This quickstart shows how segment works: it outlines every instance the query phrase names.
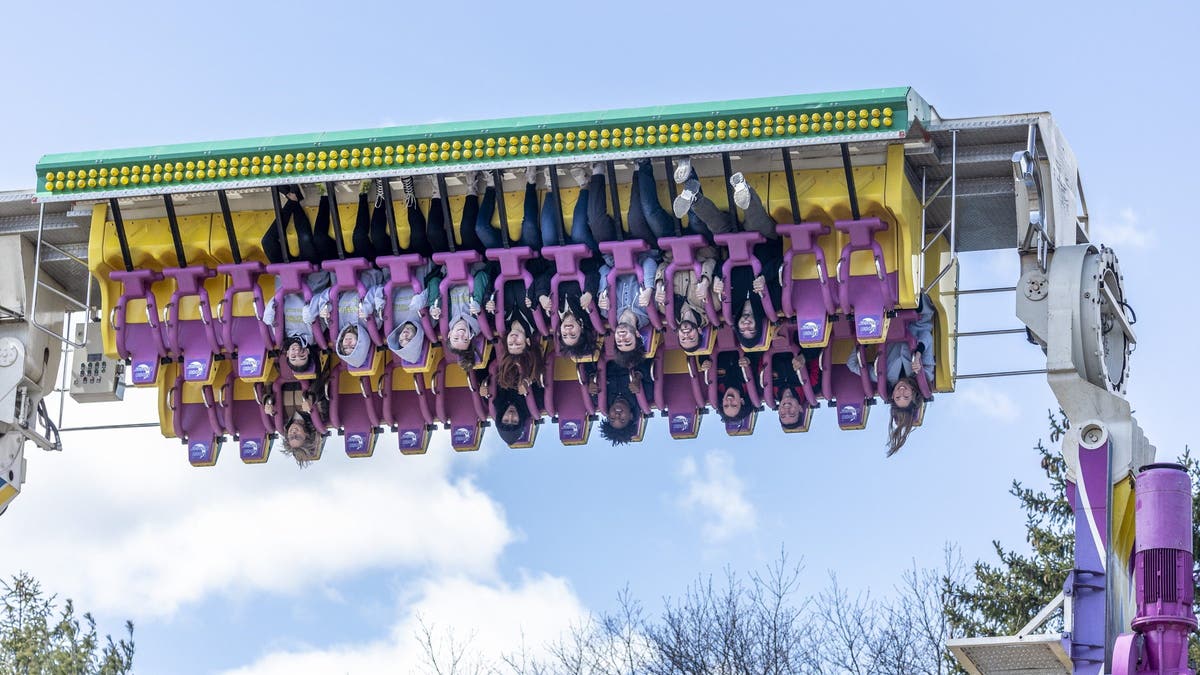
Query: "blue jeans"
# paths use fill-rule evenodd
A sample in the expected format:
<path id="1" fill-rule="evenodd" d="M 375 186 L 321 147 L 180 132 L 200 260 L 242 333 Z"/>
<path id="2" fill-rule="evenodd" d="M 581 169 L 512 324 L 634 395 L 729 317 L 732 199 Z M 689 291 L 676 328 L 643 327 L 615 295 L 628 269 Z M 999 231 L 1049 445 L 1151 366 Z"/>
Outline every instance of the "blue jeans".
<path id="1" fill-rule="evenodd" d="M 587 245 L 592 252 L 599 252 L 599 247 L 590 230 L 588 219 L 589 191 L 586 187 L 580 190 L 574 210 L 572 228 L 570 235 L 570 243 Z M 558 194 L 552 191 L 547 193 L 543 203 L 541 217 L 541 229 L 543 246 L 556 246 L 565 243 L 558 225 Z"/>
<path id="2" fill-rule="evenodd" d="M 634 179 L 631 184 L 631 206 L 638 203 L 641 208 L 629 208 L 629 229 L 631 234 L 646 241 L 652 248 L 657 248 L 655 240 L 661 237 L 670 237 L 674 235 L 677 222 L 672 214 L 662 207 L 658 199 L 657 188 L 652 166 L 649 162 L 642 162 L 635 172 Z"/>
<path id="3" fill-rule="evenodd" d="M 496 210 L 496 187 L 486 187 L 475 224 L 475 232 L 485 248 L 503 248 L 503 240 L 500 230 L 492 226 L 491 222 Z M 539 249 L 542 245 L 542 237 L 538 227 L 538 196 L 535 184 L 526 184 L 524 207 L 520 239 L 513 244 Z M 500 227 L 506 227 L 507 223 L 502 223 Z"/>

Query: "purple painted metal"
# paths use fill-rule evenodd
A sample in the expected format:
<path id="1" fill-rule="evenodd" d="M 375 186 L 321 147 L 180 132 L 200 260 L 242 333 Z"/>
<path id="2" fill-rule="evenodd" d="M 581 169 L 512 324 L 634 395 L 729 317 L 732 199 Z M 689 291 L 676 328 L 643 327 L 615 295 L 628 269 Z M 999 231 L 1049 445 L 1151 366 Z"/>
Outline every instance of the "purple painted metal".
<path id="1" fill-rule="evenodd" d="M 1133 632 L 1121 635 L 1114 646 L 1113 674 L 1156 673 L 1171 675 L 1193 674 L 1187 663 L 1187 642 L 1189 633 L 1197 627 L 1197 621 L 1192 609 L 1194 598 L 1192 528 L 1192 487 L 1186 469 L 1178 464 L 1154 464 L 1143 468 L 1136 478 L 1135 547 L 1134 559 L 1137 611 L 1132 623 Z"/>
<path id="2" fill-rule="evenodd" d="M 850 241 L 843 247 L 837 268 L 837 279 L 841 311 L 855 316 L 855 332 L 859 342 L 877 342 L 882 340 L 887 313 L 895 308 L 898 301 L 897 279 L 895 274 L 888 275 L 883 250 L 874 238 L 874 232 L 886 229 L 889 225 L 878 218 L 835 221 L 835 228 L 849 235 Z M 868 251 L 872 254 L 875 265 L 875 273 L 869 276 L 850 276 L 851 257 L 854 251 Z"/>
<path id="3" fill-rule="evenodd" d="M 700 416 L 706 408 L 707 403 L 698 378 L 693 357 L 687 357 L 688 373 L 665 373 L 665 350 L 659 350 L 655 358 L 656 369 L 659 374 L 654 383 L 655 391 L 655 399 L 659 404 L 663 415 L 669 420 L 669 431 L 672 438 L 681 439 L 695 438 L 699 430 Z"/>
<path id="4" fill-rule="evenodd" d="M 434 393 L 437 416 L 451 431 L 451 445 L 457 451 L 471 451 L 478 450 L 487 414 L 478 391 L 474 370 L 466 372 L 468 387 L 447 387 L 445 383 L 448 363 L 444 360 L 439 366 L 435 379 Z"/>
<path id="5" fill-rule="evenodd" d="M 240 457 L 244 463 L 254 464 L 266 462 L 269 456 L 270 436 L 274 427 L 273 421 L 265 412 L 262 406 L 262 397 L 266 386 L 262 383 L 254 383 L 255 398 L 244 400 L 234 399 L 233 390 L 239 373 L 232 369 L 221 389 L 219 402 L 225 410 L 226 434 L 234 437 L 238 440 Z"/>
<path id="6" fill-rule="evenodd" d="M 345 292 L 355 293 L 360 302 L 367 296 L 367 290 L 359 277 L 359 273 L 372 268 L 372 263 L 364 258 L 352 258 L 352 259 L 324 261 L 321 268 L 330 272 L 332 276 L 330 295 L 331 314 L 328 339 L 330 344 L 336 344 L 340 328 L 339 307 L 341 295 Z M 371 341 L 371 349 L 364 363 L 371 363 L 375 347 L 383 346 L 383 339 L 375 322 L 374 314 L 369 314 L 361 323 L 365 326 Z"/>
<path id="7" fill-rule="evenodd" d="M 411 287 L 415 295 L 424 291 L 423 280 L 416 271 L 428 263 L 420 254 L 407 254 L 398 256 L 388 256 L 377 258 L 376 263 L 380 268 L 389 270 L 389 277 L 384 286 L 384 323 L 383 336 L 389 335 L 395 327 L 393 295 L 396 288 L 403 287 Z M 422 328 L 430 339 L 426 340 L 427 346 L 436 333 L 429 318 L 427 310 L 422 309 L 421 314 Z"/>
<path id="8" fill-rule="evenodd" d="M 777 227 L 778 234 L 788 237 L 790 244 L 783 257 L 782 274 L 783 291 L 782 296 L 783 311 L 786 316 L 795 318 L 798 327 L 797 336 L 801 346 L 821 347 L 827 343 L 830 317 L 837 313 L 834 297 L 834 282 L 829 279 L 824 251 L 817 239 L 832 232 L 829 227 L 815 221 L 796 224 L 782 224 Z M 798 255 L 810 255 L 814 257 L 819 279 L 795 280 L 791 278 L 793 259 Z"/>
<path id="9" fill-rule="evenodd" d="M 645 285 L 644 273 L 642 268 L 637 261 L 637 256 L 650 248 L 644 241 L 637 239 L 630 240 L 605 242 L 600 243 L 600 247 L 603 252 L 612 255 L 614 263 L 607 276 L 607 288 L 615 290 L 617 277 L 628 274 L 635 274 L 640 284 Z M 661 330 L 663 325 L 661 317 L 654 302 L 650 302 L 646 308 L 650 321 L 650 325 L 656 330 Z M 609 311 L 609 326 L 612 331 L 616 329 L 618 318 L 618 312 L 614 309 Z"/>
<path id="10" fill-rule="evenodd" d="M 477 252 L 469 250 L 447 253 L 434 253 L 433 258 L 434 263 L 444 265 L 445 269 L 445 275 L 441 282 L 438 290 L 441 300 L 442 311 L 437 326 L 438 341 L 445 341 L 449 328 L 449 290 L 456 285 L 466 284 L 470 292 L 474 293 L 474 279 L 470 271 L 471 266 L 481 260 Z M 492 340 L 495 336 L 487 320 L 479 320 L 480 332 L 486 340 Z"/>
<path id="11" fill-rule="evenodd" d="M 660 249 L 671 253 L 671 262 L 667 264 L 663 277 L 666 289 L 665 322 L 673 329 L 677 328 L 675 318 L 675 294 L 673 288 L 674 275 L 681 268 L 691 267 L 694 275 L 698 280 L 702 275 L 702 266 L 695 256 L 697 251 L 708 244 L 701 235 L 680 236 L 657 240 Z M 705 303 L 705 311 L 712 326 L 720 325 L 721 317 L 711 300 Z"/>
<path id="12" fill-rule="evenodd" d="M 1079 445 L 1079 476 L 1074 486 L 1068 481 L 1068 494 L 1072 496 L 1075 525 L 1074 567 L 1064 583 L 1064 595 L 1071 598 L 1074 618 L 1073 632 L 1064 634 L 1064 646 L 1073 664 L 1075 675 L 1096 675 L 1102 671 L 1105 659 L 1107 603 L 1106 582 L 1107 546 L 1111 481 L 1109 465 L 1110 447 L 1107 441 L 1095 448 Z"/>
<path id="13" fill-rule="evenodd" d="M 486 251 L 487 258 L 499 263 L 499 272 L 494 283 L 496 301 L 495 326 L 495 335 L 503 335 L 507 333 L 504 314 L 505 291 L 504 287 L 507 281 L 519 280 L 523 282 L 527 290 L 533 285 L 533 277 L 524 266 L 524 262 L 539 256 L 528 245 L 506 249 L 490 249 Z M 543 335 L 549 334 L 543 311 L 537 304 L 531 310 L 537 331 Z"/>
<path id="14" fill-rule="evenodd" d="M 551 282 L 551 296 L 552 310 L 550 320 L 550 332 L 557 334 L 560 319 L 559 288 L 564 281 L 576 281 L 582 290 L 586 277 L 580 269 L 579 263 L 592 255 L 591 249 L 583 244 L 571 244 L 561 246 L 545 247 L 541 248 L 541 255 L 548 260 L 553 260 L 556 270 Z M 592 302 L 588 312 L 593 329 L 599 334 L 605 333 L 605 328 L 596 303 Z"/>
<path id="15" fill-rule="evenodd" d="M 404 454 L 422 454 L 426 451 L 435 420 L 429 404 L 427 388 L 423 374 L 404 374 L 397 363 L 393 360 L 385 373 L 381 388 L 383 399 L 382 422 L 396 430 L 400 451 Z M 414 389 L 396 389 L 394 379 L 399 377 L 412 377 L 414 381 Z"/>
<path id="16" fill-rule="evenodd" d="M 277 280 L 274 298 L 277 310 L 275 324 L 272 328 L 274 348 L 280 350 L 286 337 L 284 303 L 284 298 L 288 295 L 299 293 L 306 303 L 312 299 L 312 292 L 305 280 L 306 276 L 315 271 L 316 267 L 306 261 L 293 262 L 267 265 L 267 272 L 276 276 Z M 329 345 L 324 332 L 321 328 L 318 321 L 314 320 L 312 331 L 315 341 L 320 349 L 328 351 Z M 287 360 L 281 359 L 282 364 Z"/>
<path id="17" fill-rule="evenodd" d="M 237 355 L 235 373 L 238 377 L 250 379 L 262 377 L 265 367 L 267 354 L 273 342 L 270 329 L 262 320 L 265 304 L 261 286 L 258 281 L 265 268 L 260 262 L 247 262 L 238 264 L 218 265 L 218 272 L 228 275 L 230 279 L 219 312 L 223 330 L 222 335 L 225 352 Z M 237 293 L 252 293 L 255 316 L 234 316 L 234 300 Z"/>
<path id="18" fill-rule="evenodd" d="M 111 322 L 115 332 L 116 347 L 119 355 L 130 362 L 132 382 L 135 386 L 153 385 L 157 381 L 160 360 L 168 354 L 160 320 L 156 297 L 152 291 L 152 285 L 163 278 L 157 271 L 141 269 L 129 271 L 110 271 L 110 278 L 122 284 L 122 293 L 115 306 Z M 147 323 L 131 323 L 126 320 L 127 303 L 132 300 L 144 300 L 146 304 Z"/>
<path id="19" fill-rule="evenodd" d="M 216 271 L 205 267 L 164 268 L 163 275 L 175 281 L 175 288 L 168 304 L 166 332 L 169 354 L 182 361 L 185 382 L 203 382 L 209 379 L 215 355 L 222 353 L 222 347 L 214 319 L 208 292 L 204 284 L 207 279 L 216 275 Z M 201 320 L 181 320 L 180 315 L 181 300 L 186 297 L 197 297 Z"/>
<path id="20" fill-rule="evenodd" d="M 329 407 L 330 425 L 344 430 L 345 450 L 348 457 L 368 457 L 372 455 L 377 437 L 377 429 L 382 422 L 379 407 L 378 395 L 371 392 L 367 377 L 357 377 L 348 373 L 345 363 L 339 363 L 334 369 L 330 386 L 330 403 Z M 342 378 L 354 378 L 357 382 L 359 391 L 355 393 L 343 394 L 340 389 Z"/>
<path id="21" fill-rule="evenodd" d="M 577 445 L 586 443 L 589 435 L 590 425 L 596 414 L 596 405 L 588 391 L 582 365 L 575 364 L 576 379 L 572 380 L 560 381 L 553 378 L 555 364 L 557 357 L 552 353 L 548 353 L 546 363 L 547 374 L 545 396 L 546 408 L 550 416 L 556 420 L 559 428 L 559 440 L 565 445 Z"/>
<path id="22" fill-rule="evenodd" d="M 191 385 L 201 387 L 202 403 L 183 403 L 184 375 L 181 368 L 168 394 L 168 405 L 173 411 L 172 420 L 174 433 L 188 448 L 188 460 L 194 466 L 213 466 L 218 458 L 226 424 L 223 418 L 224 411 L 211 385 Z"/>
<path id="23" fill-rule="evenodd" d="M 750 265 L 754 278 L 763 274 L 761 264 L 753 254 L 753 246 L 765 242 L 765 238 L 757 232 L 740 232 L 714 235 L 714 239 L 718 245 L 726 247 L 729 256 L 723 264 L 722 275 L 726 280 L 730 280 L 732 270 L 737 266 Z M 732 289 L 726 289 L 723 301 L 722 313 L 725 324 L 731 326 L 735 324 L 732 314 Z M 776 321 L 778 314 L 769 293 L 765 292 L 760 296 L 768 321 L 772 322 Z"/>

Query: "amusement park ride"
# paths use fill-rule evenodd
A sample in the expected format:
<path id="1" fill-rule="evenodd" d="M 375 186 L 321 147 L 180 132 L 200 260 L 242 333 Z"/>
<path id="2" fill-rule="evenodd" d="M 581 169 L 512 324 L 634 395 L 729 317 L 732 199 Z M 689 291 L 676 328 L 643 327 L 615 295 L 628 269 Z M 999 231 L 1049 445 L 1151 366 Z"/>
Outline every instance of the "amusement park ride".
<path id="1" fill-rule="evenodd" d="M 861 430 L 875 401 L 891 402 L 880 358 L 877 381 L 844 365 L 853 354 L 862 362 L 908 335 L 923 296 L 934 307 L 934 377 L 918 376 L 922 398 L 954 391 L 958 372 L 958 297 L 1012 291 L 1023 332 L 1046 353 L 1046 378 L 1073 424 L 1062 444 L 1076 526 L 1075 562 L 1060 596 L 1016 636 L 959 640 L 948 645 L 967 671 L 982 673 L 1188 673 L 1186 638 L 1193 628 L 1190 482 L 1178 466 L 1158 464 L 1124 397 L 1134 336 L 1116 255 L 1090 239 L 1086 205 L 1073 153 L 1048 113 L 945 119 L 910 88 L 886 89 L 45 156 L 37 166 L 37 192 L 0 194 L 0 513 L 16 498 L 26 476 L 25 441 L 50 451 L 62 447 L 44 398 L 65 390 L 78 402 L 119 400 L 126 385 L 158 388 L 161 432 L 184 443 L 193 466 L 213 465 L 223 446 L 234 447 L 244 463 L 266 462 L 285 425 L 282 408 L 262 405 L 286 386 L 325 387 L 328 409 L 311 416 L 321 437 L 341 435 L 348 455 L 368 457 L 389 430 L 404 454 L 422 454 L 434 430 L 448 428 L 454 450 L 474 450 L 498 413 L 481 389 L 504 349 L 503 323 L 482 310 L 474 365 L 451 353 L 445 321 L 423 306 L 416 321 L 429 339 L 415 356 L 402 358 L 385 341 L 412 294 L 423 290 L 430 261 L 410 248 L 414 223 L 402 193 L 416 176 L 416 207 L 448 224 L 451 251 L 433 255 L 443 281 L 427 291 L 444 297 L 456 284 L 472 287 L 474 264 L 494 260 L 496 295 L 511 281 L 528 281 L 532 260 L 552 269 L 555 306 L 559 284 L 583 280 L 587 245 L 516 247 L 526 166 L 546 171 L 557 197 L 557 229 L 569 233 L 582 189 L 565 185 L 572 166 L 588 165 L 604 176 L 619 235 L 599 247 L 612 255 L 612 278 L 641 272 L 638 255 L 648 244 L 627 232 L 620 214 L 630 206 L 635 161 L 650 160 L 660 200 L 679 196 L 672 177 L 681 159 L 689 158 L 705 194 L 722 209 L 736 213 L 735 172 L 760 196 L 783 238 L 783 266 L 764 270 L 751 253 L 762 238 L 755 231 L 716 235 L 725 273 L 742 264 L 778 282 L 780 307 L 763 297 L 771 322 L 758 345 L 738 342 L 728 301 L 703 308 L 710 318 L 695 350 L 682 349 L 674 311 L 653 311 L 645 335 L 647 374 L 637 392 L 635 442 L 655 415 L 667 418 L 672 438 L 695 438 L 701 414 L 720 408 L 715 379 L 700 361 L 727 351 L 755 359 L 742 372 L 754 413 L 725 425 L 728 434 L 753 434 L 759 411 L 780 406 L 772 371 L 777 355 L 820 354 L 819 382 L 805 379 L 801 419 L 785 431 L 806 431 L 824 403 L 836 412 L 824 421 Z M 263 320 L 267 303 L 312 293 L 305 279 L 319 270 L 310 259 L 270 263 L 260 241 L 272 226 L 297 250 L 296 228 L 284 231 L 285 185 L 327 194 L 338 256 L 321 262 L 334 293 L 363 294 L 366 270 L 387 272 L 380 314 L 362 316 L 368 353 L 361 361 L 341 356 L 336 302 L 329 324 L 313 316 L 311 334 L 329 377 L 321 384 L 282 359 L 284 310 L 275 321 Z M 613 332 L 592 307 L 595 350 L 569 357 L 546 338 L 544 376 L 524 395 L 533 414 L 509 445 L 529 448 L 543 424 L 555 424 L 561 444 L 586 444 L 593 423 L 610 412 L 604 388 L 614 370 Z M 505 246 L 481 252 L 462 245 L 471 173 L 492 173 Z M 356 210 L 351 198 L 362 180 L 376 180 L 392 250 L 371 260 L 345 253 Z M 1015 248 L 1022 267 L 1014 288 L 959 289 L 959 252 Z M 672 255 L 665 276 L 700 267 L 697 251 L 713 242 L 695 234 L 690 215 L 675 221 L 675 235 L 652 242 Z M 538 316 L 539 330 L 552 336 L 558 312 Z M 1062 631 L 1038 632 L 1052 616 L 1062 616 Z"/>

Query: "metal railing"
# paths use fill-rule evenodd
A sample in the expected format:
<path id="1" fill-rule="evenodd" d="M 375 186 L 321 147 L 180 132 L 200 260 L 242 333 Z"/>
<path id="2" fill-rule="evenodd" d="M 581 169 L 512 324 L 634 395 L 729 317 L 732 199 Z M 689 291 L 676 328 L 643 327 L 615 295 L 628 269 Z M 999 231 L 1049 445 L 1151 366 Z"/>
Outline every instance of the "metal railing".
<path id="1" fill-rule="evenodd" d="M 949 239 L 950 259 L 932 280 L 921 289 L 921 296 L 926 294 L 958 263 L 957 248 L 957 148 L 958 130 L 951 130 L 951 174 L 937 188 L 931 196 L 927 194 L 927 177 L 924 168 L 922 172 L 921 232 L 924 239 L 919 258 L 920 279 L 925 280 L 925 258 L 928 251 L 937 240 L 949 229 Z M 950 189 L 950 213 L 948 221 L 931 237 L 926 236 L 927 212 L 930 205 L 944 190 L 948 185 Z"/>

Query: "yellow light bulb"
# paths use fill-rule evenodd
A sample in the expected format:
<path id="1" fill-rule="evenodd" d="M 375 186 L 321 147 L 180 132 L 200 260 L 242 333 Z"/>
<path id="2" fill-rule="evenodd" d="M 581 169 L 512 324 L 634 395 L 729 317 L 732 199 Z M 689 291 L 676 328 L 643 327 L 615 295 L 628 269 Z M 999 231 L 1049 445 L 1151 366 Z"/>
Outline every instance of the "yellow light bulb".
<path id="1" fill-rule="evenodd" d="M 889 107 L 885 107 L 883 110 L 883 115 L 886 117 L 891 117 L 893 114 L 893 110 Z"/>

